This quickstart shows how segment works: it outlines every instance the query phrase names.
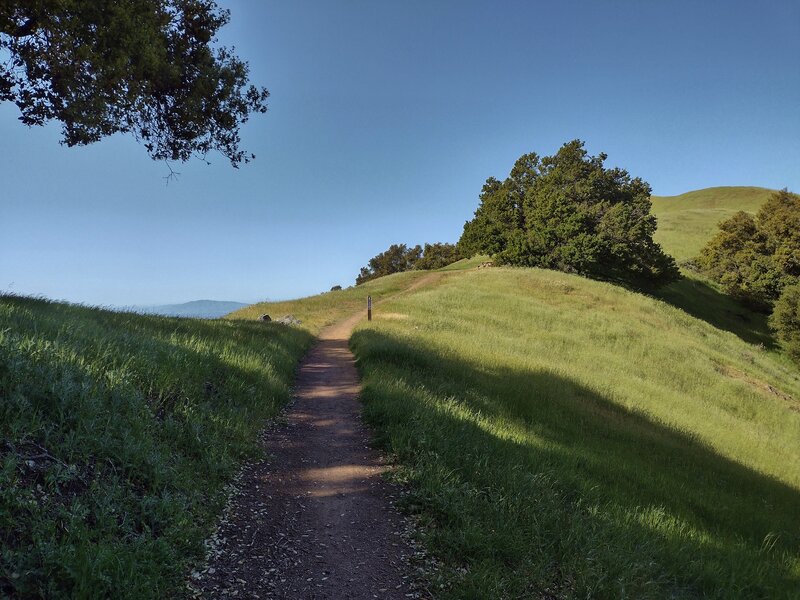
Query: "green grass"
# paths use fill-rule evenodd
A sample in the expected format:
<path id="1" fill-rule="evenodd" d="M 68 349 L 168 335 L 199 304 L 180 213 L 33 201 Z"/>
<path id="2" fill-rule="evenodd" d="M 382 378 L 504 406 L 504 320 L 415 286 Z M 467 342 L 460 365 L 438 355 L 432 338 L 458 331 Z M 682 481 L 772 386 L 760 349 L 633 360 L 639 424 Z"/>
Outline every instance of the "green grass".
<path id="1" fill-rule="evenodd" d="M 388 297 L 394 296 L 407 290 L 422 279 L 441 277 L 434 272 L 426 271 L 409 271 L 375 279 L 358 286 L 354 286 L 338 291 L 325 293 L 295 300 L 257 303 L 233 312 L 224 318 L 232 320 L 254 320 L 263 314 L 268 314 L 274 320 L 290 313 L 301 320 L 303 328 L 314 334 L 324 327 L 360 311 L 366 315 L 367 297 L 371 295 L 375 304 Z"/>
<path id="2" fill-rule="evenodd" d="M 772 349 L 777 345 L 773 332 L 769 328 L 767 315 L 749 309 L 736 300 L 722 292 L 717 284 L 690 270 L 684 270 L 682 279 L 656 291 L 654 296 L 678 308 L 699 319 L 703 320 L 717 328 L 733 333 L 746 342 Z"/>
<path id="3" fill-rule="evenodd" d="M 772 190 L 755 187 L 716 187 L 689 192 L 678 196 L 666 197 L 653 197 L 653 211 L 658 219 L 658 228 L 655 238 L 665 250 L 681 263 L 685 263 L 697 256 L 702 248 L 718 231 L 717 224 L 739 211 L 755 213 L 771 194 Z M 690 269 L 683 268 L 683 279 L 658 291 L 655 296 L 721 329 L 734 333 L 745 341 L 771 348 L 775 346 L 774 336 L 769 329 L 766 316 L 750 310 L 720 291 L 717 285 Z"/>
<path id="4" fill-rule="evenodd" d="M 442 562 L 443 597 L 791 597 L 800 584 L 800 384 L 796 368 L 777 352 L 763 317 L 742 308 L 694 274 L 648 298 L 607 284 L 553 272 L 522 269 L 473 269 L 488 258 L 475 256 L 435 272 L 405 272 L 344 290 L 296 300 L 252 305 L 216 322 L 124 314 L 12 296 L 0 298 L 0 597 L 155 598 L 181 596 L 184 578 L 221 508 L 225 486 L 243 460 L 257 452 L 256 433 L 289 397 L 295 365 L 321 328 L 365 308 L 367 294 L 374 298 L 376 320 L 360 329 L 352 340 L 365 381 L 365 414 L 400 465 L 398 476 L 410 485 L 406 508 L 421 516 L 426 545 Z M 653 198 L 659 222 L 658 240 L 681 261 L 694 257 L 720 221 L 739 209 L 754 212 L 770 193 L 760 188 L 712 188 L 672 198 Z M 254 321 L 265 312 L 275 318 L 291 313 L 304 321 L 299 329 Z"/>
<path id="5" fill-rule="evenodd" d="M 612 598 L 710 597 L 715 598 L 795 598 L 800 585 L 800 378 L 795 367 L 779 353 L 743 341 L 741 332 L 730 332 L 660 301 L 604 283 L 553 272 L 531 269 L 490 269 L 456 273 L 437 286 L 385 302 L 372 324 L 363 323 L 351 340 L 364 381 L 365 415 L 400 466 L 397 475 L 411 489 L 404 508 L 421 516 L 424 543 L 441 562 L 442 598 L 585 597 Z"/>
<path id="6" fill-rule="evenodd" d="M 187 568 L 202 555 L 203 544 L 224 502 L 224 485 L 230 481 L 241 461 L 257 452 L 257 432 L 290 397 L 290 385 L 297 361 L 313 339 L 307 331 L 269 324 L 177 319 L 116 313 L 34 299 L 0 296 L 0 597 L 95 598 L 168 598 L 182 596 Z"/>
<path id="7" fill-rule="evenodd" d="M 718 223 L 739 211 L 755 213 L 774 190 L 756 187 L 715 187 L 689 192 L 678 196 L 652 197 L 653 213 L 658 217 L 658 228 L 654 239 L 670 254 L 681 263 L 696 257 L 701 249 L 716 232 Z"/>

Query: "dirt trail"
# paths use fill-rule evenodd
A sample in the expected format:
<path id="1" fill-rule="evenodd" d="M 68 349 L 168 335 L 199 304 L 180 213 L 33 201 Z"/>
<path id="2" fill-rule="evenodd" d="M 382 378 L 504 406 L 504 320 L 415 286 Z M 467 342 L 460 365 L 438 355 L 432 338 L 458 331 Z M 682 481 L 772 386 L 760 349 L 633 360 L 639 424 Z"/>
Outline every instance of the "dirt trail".
<path id="1" fill-rule="evenodd" d="M 246 468 L 218 533 L 216 555 L 203 572 L 194 574 L 193 585 L 207 598 L 401 598 L 412 597 L 410 570 L 405 559 L 409 552 L 401 535 L 405 524 L 393 506 L 395 491 L 380 475 L 388 468 L 370 446 L 370 436 L 360 419 L 359 378 L 347 343 L 354 327 L 363 316 L 356 315 L 324 330 L 299 367 L 294 403 L 287 412 L 287 424 L 264 433 L 263 440 L 269 459 Z M 414 289 L 437 278 L 424 277 L 414 285 Z"/>

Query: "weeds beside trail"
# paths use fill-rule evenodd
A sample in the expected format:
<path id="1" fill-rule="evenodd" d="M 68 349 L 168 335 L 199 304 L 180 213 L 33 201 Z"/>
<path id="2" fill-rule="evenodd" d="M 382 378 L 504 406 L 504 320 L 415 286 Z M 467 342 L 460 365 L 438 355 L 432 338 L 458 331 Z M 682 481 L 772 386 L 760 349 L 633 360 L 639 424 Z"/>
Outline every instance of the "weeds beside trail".
<path id="1" fill-rule="evenodd" d="M 33 299 L 4 296 L 0 302 L 0 597 L 97 598 L 167 598 L 181 595 L 188 564 L 202 554 L 202 545 L 224 502 L 223 489 L 241 463 L 257 451 L 257 433 L 288 399 L 295 366 L 313 338 L 307 331 L 272 324 L 166 318 L 117 313 Z"/>
<path id="2" fill-rule="evenodd" d="M 442 597 L 459 598 L 692 598 L 796 598 L 800 585 L 800 375 L 781 354 L 752 344 L 661 302 L 607 284 L 538 269 L 493 269 L 464 273 L 432 288 L 385 303 L 371 324 L 362 325 L 350 341 L 363 376 L 366 419 L 401 466 L 397 476 L 410 487 L 405 509 L 421 516 L 425 544 L 442 563 Z"/>

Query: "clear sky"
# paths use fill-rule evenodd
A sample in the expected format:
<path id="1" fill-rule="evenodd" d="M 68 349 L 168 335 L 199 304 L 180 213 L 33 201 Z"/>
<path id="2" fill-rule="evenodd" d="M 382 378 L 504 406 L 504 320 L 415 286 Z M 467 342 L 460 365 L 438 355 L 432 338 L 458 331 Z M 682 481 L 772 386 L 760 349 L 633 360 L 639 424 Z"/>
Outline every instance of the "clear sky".
<path id="1" fill-rule="evenodd" d="M 659 196 L 715 185 L 752 185 L 800 190 L 800 1 L 585 2 L 377 0 L 263 1 L 221 1 L 233 14 L 221 38 L 250 63 L 252 79 L 272 92 L 268 114 L 255 116 L 243 131 L 244 146 L 258 155 L 256 161 L 235 171 L 219 156 L 210 167 L 196 161 L 174 167 L 182 174 L 179 181 L 164 185 L 165 165 L 153 162 L 131 138 L 115 137 L 86 148 L 61 148 L 58 124 L 30 130 L 19 124 L 13 104 L 0 105 L 0 289 L 93 304 L 116 305 L 179 302 L 203 298 L 248 301 L 297 297 L 352 283 L 361 265 L 392 243 L 454 242 L 475 208 L 482 183 L 488 176 L 505 177 L 516 158 L 529 150 L 548 155 L 569 139 L 582 138 L 591 153 L 607 152 L 608 162 L 648 181 Z"/>

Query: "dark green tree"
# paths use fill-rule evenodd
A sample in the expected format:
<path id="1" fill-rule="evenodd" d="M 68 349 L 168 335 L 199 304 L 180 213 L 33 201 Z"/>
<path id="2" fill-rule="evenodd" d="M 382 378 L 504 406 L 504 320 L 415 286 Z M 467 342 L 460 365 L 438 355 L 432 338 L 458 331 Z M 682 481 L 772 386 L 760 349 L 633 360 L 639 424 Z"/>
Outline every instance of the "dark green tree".
<path id="1" fill-rule="evenodd" d="M 479 206 L 473 219 L 465 224 L 463 233 L 458 243 L 459 252 L 464 256 L 483 254 L 494 256 L 505 250 L 509 242 L 524 225 L 523 204 L 525 195 L 538 174 L 540 159 L 536 153 L 529 153 L 519 158 L 505 181 L 501 182 L 492 177 L 486 180 L 479 198 Z"/>
<path id="2" fill-rule="evenodd" d="M 422 257 L 416 261 L 414 268 L 422 270 L 431 270 L 441 268 L 457 261 L 462 258 L 456 245 L 448 243 L 438 243 L 430 244 L 426 243 L 424 246 Z"/>
<path id="3" fill-rule="evenodd" d="M 754 217 L 741 211 L 719 225 L 719 232 L 703 249 L 696 262 L 703 273 L 721 285 L 726 292 L 754 308 L 769 311 L 786 286 L 793 284 L 800 279 L 800 196 L 782 190 L 773 194 Z"/>
<path id="4" fill-rule="evenodd" d="M 248 84 L 248 66 L 228 49 L 215 44 L 217 31 L 229 21 L 229 11 L 219 9 L 213 0 L 0 0 L 0 55 L 8 58 L 0 64 L 0 101 L 13 101 L 19 109 L 21 122 L 32 127 L 53 120 L 62 122 L 63 143 L 69 146 L 90 144 L 115 133 L 130 133 L 143 143 L 152 159 L 184 161 L 193 156 L 204 157 L 213 150 L 226 156 L 234 167 L 254 157 L 240 148 L 240 127 L 253 112 L 265 113 L 268 91 Z"/>
<path id="5" fill-rule="evenodd" d="M 656 228 L 656 219 L 651 213 L 650 186 L 639 178 L 632 178 L 625 170 L 604 168 L 605 154 L 590 157 L 579 139 L 563 145 L 555 155 L 541 158 L 533 152 L 520 158 L 505 181 L 488 180 L 481 197 L 481 202 L 474 219 L 466 224 L 459 245 L 465 255 L 490 254 L 501 264 L 543 267 L 640 286 L 662 285 L 680 277 L 676 263 L 652 238 Z"/>
<path id="6" fill-rule="evenodd" d="M 358 285 L 375 278 L 399 272 L 403 272 L 413 269 L 422 255 L 422 249 L 419 245 L 409 248 L 404 244 L 393 244 L 385 251 L 377 255 L 370 260 L 367 267 L 362 267 L 360 273 L 356 279 L 356 284 Z"/>
<path id="7" fill-rule="evenodd" d="M 786 286 L 775 304 L 774 310 L 770 318 L 770 326 L 774 330 L 790 356 L 800 363 L 800 284 L 796 283 Z"/>
<path id="8" fill-rule="evenodd" d="M 757 214 L 756 219 L 759 229 L 766 238 L 766 249 L 771 255 L 774 267 L 781 275 L 782 279 L 787 283 L 800 276 L 800 195 L 790 193 L 786 188 L 774 193 L 762 207 Z"/>
<path id="9" fill-rule="evenodd" d="M 465 223 L 462 235 L 458 243 L 459 252 L 467 256 L 473 256 L 479 254 L 493 255 L 505 248 L 508 237 L 513 228 L 517 218 L 514 208 L 508 201 L 506 192 L 502 183 L 493 177 L 486 180 L 479 198 L 479 205 L 472 220 Z"/>

